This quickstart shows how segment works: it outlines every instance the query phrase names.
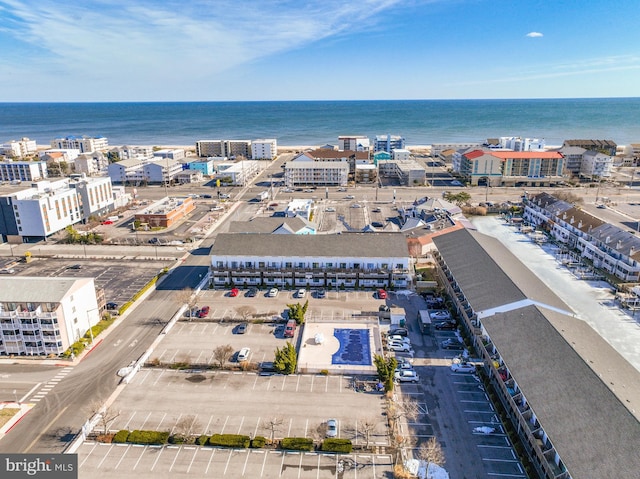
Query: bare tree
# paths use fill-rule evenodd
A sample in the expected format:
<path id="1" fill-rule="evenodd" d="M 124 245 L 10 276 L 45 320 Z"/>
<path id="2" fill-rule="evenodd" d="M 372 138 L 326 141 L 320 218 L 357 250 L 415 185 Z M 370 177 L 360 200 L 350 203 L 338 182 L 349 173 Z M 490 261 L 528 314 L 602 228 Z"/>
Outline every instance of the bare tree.
<path id="1" fill-rule="evenodd" d="M 262 428 L 270 431 L 270 441 L 273 442 L 277 430 L 278 432 L 284 423 L 284 419 L 280 417 L 273 417 L 262 422 Z"/>
<path id="2" fill-rule="evenodd" d="M 377 418 L 373 417 L 366 417 L 358 421 L 359 430 L 361 430 L 364 435 L 365 439 L 365 447 L 369 449 L 370 442 L 370 438 L 371 434 L 375 429 L 378 423 Z"/>
<path id="3" fill-rule="evenodd" d="M 112 406 L 104 406 L 98 402 L 94 402 L 89 405 L 89 411 L 92 416 L 98 416 L 98 421 L 104 434 L 107 434 L 111 425 L 120 415 L 122 411 L 114 409 Z"/>
<path id="4" fill-rule="evenodd" d="M 225 364 L 231 357 L 233 355 L 234 349 L 232 346 L 227 344 L 228 345 L 223 345 L 216 347 L 213 351 L 213 358 L 217 361 L 220 368 L 222 368 Z"/>
<path id="5" fill-rule="evenodd" d="M 243 321 L 247 321 L 249 317 L 251 317 L 256 314 L 257 311 L 255 307 L 247 305 L 243 305 L 245 306 L 240 306 L 235 309 L 238 314 L 242 317 Z"/>
<path id="6" fill-rule="evenodd" d="M 402 418 L 405 418 L 409 420 L 413 420 L 417 418 L 420 412 L 418 402 L 414 399 L 407 399 L 399 402 L 391 400 L 388 401 L 387 410 L 388 417 L 394 421 L 395 423 Z"/>
<path id="7" fill-rule="evenodd" d="M 188 305 L 189 318 L 191 319 L 192 315 L 192 312 L 196 305 L 197 299 L 196 295 L 194 293 L 193 289 L 189 287 L 185 287 L 177 293 L 177 298 L 179 302 Z"/>
<path id="8" fill-rule="evenodd" d="M 418 451 L 418 457 L 426 462 L 435 464 L 439 466 L 443 466 L 446 463 L 444 453 L 440 444 L 435 437 L 431 437 L 428 441 L 421 444 Z"/>
<path id="9" fill-rule="evenodd" d="M 197 415 L 187 415 L 181 417 L 177 422 L 174 428 L 174 434 L 181 436 L 185 438 L 190 436 L 194 434 L 194 431 L 200 427 L 200 424 L 197 419 Z"/>

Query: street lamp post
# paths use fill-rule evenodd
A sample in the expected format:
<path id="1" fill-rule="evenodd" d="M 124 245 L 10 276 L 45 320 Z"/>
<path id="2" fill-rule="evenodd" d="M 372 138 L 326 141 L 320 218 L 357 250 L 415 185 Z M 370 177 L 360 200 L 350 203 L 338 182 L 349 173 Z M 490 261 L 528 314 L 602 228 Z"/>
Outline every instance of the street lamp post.
<path id="1" fill-rule="evenodd" d="M 94 342 L 94 338 L 92 329 L 91 318 L 89 313 L 93 311 L 99 311 L 99 308 L 95 307 L 97 308 L 91 308 L 86 311 L 89 328 L 90 335 L 91 341 L 91 347 L 93 347 Z"/>

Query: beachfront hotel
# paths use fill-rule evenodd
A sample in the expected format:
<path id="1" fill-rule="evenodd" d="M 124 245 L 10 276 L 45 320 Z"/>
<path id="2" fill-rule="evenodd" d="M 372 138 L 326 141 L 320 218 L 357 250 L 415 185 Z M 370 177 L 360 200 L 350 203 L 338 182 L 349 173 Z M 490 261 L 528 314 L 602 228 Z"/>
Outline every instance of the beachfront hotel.
<path id="1" fill-rule="evenodd" d="M 251 141 L 251 158 L 255 160 L 262 160 L 260 159 L 273 160 L 277 155 L 277 139 L 257 139 Z"/>
<path id="2" fill-rule="evenodd" d="M 37 153 L 37 146 L 36 141 L 25 137 L 20 140 L 12 140 L 2 144 L 0 144 L 0 154 L 12 158 L 22 158 Z"/>
<path id="3" fill-rule="evenodd" d="M 108 139 L 105 137 L 92 137 L 84 136 L 80 137 L 72 136 L 68 136 L 63 138 L 57 138 L 51 141 L 51 147 L 58 149 L 77 149 L 81 153 L 86 153 L 95 151 L 106 150 L 108 147 Z"/>
<path id="4" fill-rule="evenodd" d="M 0 162 L 0 181 L 8 181 L 19 182 L 23 181 L 27 182 L 40 180 L 48 177 L 47 165 L 46 161 L 15 161 L 9 160 Z"/>
<path id="5" fill-rule="evenodd" d="M 201 140 L 196 142 L 196 154 L 200 157 L 226 157 L 231 158 L 242 157 L 250 159 L 252 154 L 251 145 L 251 140 Z"/>

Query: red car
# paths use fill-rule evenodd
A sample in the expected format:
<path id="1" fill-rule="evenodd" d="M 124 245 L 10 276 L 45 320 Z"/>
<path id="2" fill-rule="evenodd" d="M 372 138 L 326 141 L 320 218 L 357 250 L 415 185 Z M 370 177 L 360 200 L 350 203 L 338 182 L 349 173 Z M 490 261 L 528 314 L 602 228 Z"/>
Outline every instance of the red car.
<path id="1" fill-rule="evenodd" d="M 235 288 L 232 288 L 230 291 L 229 296 L 231 297 L 235 297 L 239 295 L 239 289 Z"/>
<path id="2" fill-rule="evenodd" d="M 379 299 L 386 299 L 387 297 L 387 293 L 384 289 L 380 289 L 377 291 L 377 295 Z"/>
<path id="3" fill-rule="evenodd" d="M 113 223 L 114 222 L 110 220 L 109 220 L 102 221 L 101 225 L 112 225 Z"/>
<path id="4" fill-rule="evenodd" d="M 204 306 L 204 307 L 197 311 L 197 317 L 200 318 L 204 318 L 209 314 L 210 308 L 209 306 Z"/>

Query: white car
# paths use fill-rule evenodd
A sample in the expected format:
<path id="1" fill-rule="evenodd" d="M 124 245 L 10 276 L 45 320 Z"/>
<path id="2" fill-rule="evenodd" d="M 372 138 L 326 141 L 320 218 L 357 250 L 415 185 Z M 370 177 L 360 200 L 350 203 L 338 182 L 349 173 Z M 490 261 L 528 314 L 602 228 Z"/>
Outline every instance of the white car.
<path id="1" fill-rule="evenodd" d="M 350 199 L 355 199 L 355 196 L 351 195 L 347 195 L 346 197 L 345 195 L 345 199 L 352 200 Z"/>
<path id="2" fill-rule="evenodd" d="M 399 352 L 413 353 L 413 351 L 410 344 L 405 343 L 391 342 L 392 343 L 388 343 L 388 349 L 392 351 Z"/>
<path id="3" fill-rule="evenodd" d="M 446 320 L 451 318 L 451 314 L 447 311 L 434 311 L 436 312 L 431 312 L 430 315 L 431 319 L 442 320 Z"/>
<path id="4" fill-rule="evenodd" d="M 455 363 L 450 366 L 452 372 L 459 373 L 474 373 L 476 370 L 476 366 L 472 364 L 464 363 Z"/>
<path id="5" fill-rule="evenodd" d="M 337 420 L 335 419 L 328 419 L 326 425 L 327 423 L 326 437 L 331 438 L 337 437 Z"/>
<path id="6" fill-rule="evenodd" d="M 298 298 L 304 298 L 306 295 L 306 290 L 304 289 L 299 289 L 296 294 Z"/>
<path id="7" fill-rule="evenodd" d="M 277 296 L 279 291 L 278 290 L 277 288 L 272 288 L 268 291 L 267 296 L 270 297 L 275 297 Z"/>
<path id="8" fill-rule="evenodd" d="M 413 367 L 410 363 L 406 362 L 402 361 L 404 362 L 398 362 L 398 364 L 394 372 L 397 373 L 403 371 L 414 371 Z"/>
<path id="9" fill-rule="evenodd" d="M 221 193 L 220 195 L 219 193 L 219 198 L 224 199 L 229 199 L 232 197 L 228 194 Z"/>
<path id="10" fill-rule="evenodd" d="M 390 342 L 398 342 L 411 344 L 409 338 L 401 335 L 391 335 L 386 339 Z"/>
<path id="11" fill-rule="evenodd" d="M 395 382 L 411 382 L 415 383 L 419 382 L 419 375 L 415 371 L 411 370 L 404 370 L 395 372 L 394 377 Z"/>
<path id="12" fill-rule="evenodd" d="M 237 357 L 237 361 L 240 362 L 246 361 L 249 359 L 250 353 L 250 348 L 246 347 L 240 350 Z"/>
<path id="13" fill-rule="evenodd" d="M 337 210 L 333 207 L 327 207 L 325 210 L 325 212 L 334 212 Z"/>
<path id="14" fill-rule="evenodd" d="M 363 207 L 359 204 L 355 203 L 350 206 L 352 208 L 361 208 Z"/>

